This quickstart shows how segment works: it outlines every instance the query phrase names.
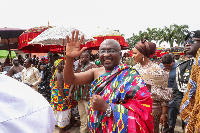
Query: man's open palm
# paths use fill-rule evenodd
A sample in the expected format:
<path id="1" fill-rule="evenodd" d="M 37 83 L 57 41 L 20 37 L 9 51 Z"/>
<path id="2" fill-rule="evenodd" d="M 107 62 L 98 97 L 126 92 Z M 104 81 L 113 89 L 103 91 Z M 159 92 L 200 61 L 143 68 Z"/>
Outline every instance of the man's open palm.
<path id="1" fill-rule="evenodd" d="M 80 56 L 81 53 L 86 49 L 88 48 L 86 47 L 82 47 L 84 48 L 80 49 L 80 46 L 83 41 L 84 37 L 84 35 L 82 35 L 80 40 L 78 40 L 79 31 L 77 29 L 76 34 L 74 38 L 75 31 L 72 32 L 72 36 L 70 41 L 69 36 L 67 36 L 67 43 L 66 52 L 66 56 L 69 57 L 74 58 Z"/>

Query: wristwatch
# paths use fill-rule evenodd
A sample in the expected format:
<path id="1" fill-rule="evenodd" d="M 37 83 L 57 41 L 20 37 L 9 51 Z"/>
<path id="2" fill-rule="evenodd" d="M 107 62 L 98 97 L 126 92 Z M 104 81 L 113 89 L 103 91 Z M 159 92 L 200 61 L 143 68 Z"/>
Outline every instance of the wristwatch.
<path id="1" fill-rule="evenodd" d="M 109 106 L 107 110 L 106 111 L 106 115 L 105 113 L 106 117 L 110 117 L 112 113 L 112 108 L 110 104 L 109 105 Z"/>
<path id="2" fill-rule="evenodd" d="M 164 115 L 166 117 L 168 117 L 168 114 L 161 114 Z"/>

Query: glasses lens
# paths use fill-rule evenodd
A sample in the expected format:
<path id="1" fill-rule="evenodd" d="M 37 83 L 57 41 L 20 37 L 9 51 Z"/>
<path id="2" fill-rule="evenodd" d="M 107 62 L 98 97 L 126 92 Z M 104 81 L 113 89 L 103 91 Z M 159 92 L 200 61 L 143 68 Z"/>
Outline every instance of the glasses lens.
<path id="1" fill-rule="evenodd" d="M 191 39 L 187 42 L 191 45 L 194 44 L 194 40 L 192 39 Z"/>

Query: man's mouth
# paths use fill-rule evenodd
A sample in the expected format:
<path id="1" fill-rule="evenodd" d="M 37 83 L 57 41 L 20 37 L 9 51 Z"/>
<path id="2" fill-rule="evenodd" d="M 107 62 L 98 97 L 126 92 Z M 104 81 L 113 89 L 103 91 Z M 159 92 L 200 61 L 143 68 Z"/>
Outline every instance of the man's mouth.
<path id="1" fill-rule="evenodd" d="M 108 64 L 106 63 L 111 63 L 113 61 L 110 59 L 106 59 L 105 58 L 104 63 Z"/>

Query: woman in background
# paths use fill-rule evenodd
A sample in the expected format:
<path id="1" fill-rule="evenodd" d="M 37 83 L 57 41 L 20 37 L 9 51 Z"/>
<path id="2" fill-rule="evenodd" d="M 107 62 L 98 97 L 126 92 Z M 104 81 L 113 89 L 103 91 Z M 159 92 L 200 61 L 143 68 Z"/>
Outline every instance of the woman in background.
<path id="1" fill-rule="evenodd" d="M 134 66 L 139 73 L 143 79 L 147 87 L 151 94 L 153 101 L 152 111 L 154 126 L 154 131 L 155 133 L 159 133 L 159 124 L 160 122 L 163 126 L 167 126 L 168 118 L 168 104 L 172 97 L 172 90 L 167 88 L 168 82 L 168 72 L 164 71 L 160 66 L 150 60 L 149 57 L 155 53 L 156 48 L 156 44 L 151 42 L 146 42 L 146 40 L 142 38 L 141 42 L 138 43 L 133 50 L 133 61 L 136 65 Z"/>

